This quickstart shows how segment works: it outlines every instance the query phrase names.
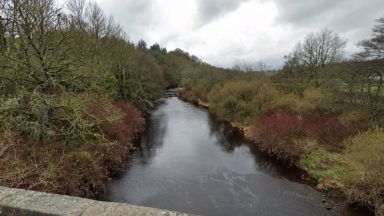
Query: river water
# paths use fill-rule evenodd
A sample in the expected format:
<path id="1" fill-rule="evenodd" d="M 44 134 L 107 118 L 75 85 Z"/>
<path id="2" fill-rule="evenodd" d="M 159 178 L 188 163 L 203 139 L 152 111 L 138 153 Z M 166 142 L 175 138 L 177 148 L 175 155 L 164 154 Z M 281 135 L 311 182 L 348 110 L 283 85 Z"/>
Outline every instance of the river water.
<path id="1" fill-rule="evenodd" d="M 324 198 L 323 194 L 302 183 L 296 178 L 300 176 L 295 170 L 291 170 L 273 162 L 259 153 L 254 145 L 248 143 L 235 134 L 226 124 L 215 121 L 206 110 L 180 100 L 176 97 L 171 96 L 162 100 L 163 101 L 151 115 L 148 129 L 136 151 L 129 163 L 129 167 L 122 177 L 113 181 L 108 187 L 107 199 L 111 201 L 172 210 L 201 215 L 217 215 L 221 216 L 248 215 L 301 215 L 305 216 L 314 215 L 341 215 L 340 209 L 336 208 L 330 211 L 325 209 L 325 205 L 321 202 Z"/>

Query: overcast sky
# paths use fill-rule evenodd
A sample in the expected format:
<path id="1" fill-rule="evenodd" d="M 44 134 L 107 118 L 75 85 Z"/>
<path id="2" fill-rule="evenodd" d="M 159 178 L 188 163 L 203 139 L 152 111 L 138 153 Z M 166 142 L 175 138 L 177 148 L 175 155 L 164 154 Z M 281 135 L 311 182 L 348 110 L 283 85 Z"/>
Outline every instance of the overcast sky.
<path id="1" fill-rule="evenodd" d="M 350 54 L 358 50 L 356 45 L 361 39 L 369 38 L 376 18 L 384 15 L 384 0 L 97 0 L 106 13 L 113 15 L 118 22 L 122 25 L 132 41 L 137 41 L 142 38 L 149 44 L 157 42 L 169 50 L 180 48 L 199 57 L 204 61 L 217 66 L 231 67 L 236 60 L 251 62 L 262 60 L 275 69 L 283 64 L 283 57 L 291 51 L 296 43 L 304 38 L 307 33 L 325 28 L 332 30 L 338 33 L 349 42 L 345 53 Z"/>

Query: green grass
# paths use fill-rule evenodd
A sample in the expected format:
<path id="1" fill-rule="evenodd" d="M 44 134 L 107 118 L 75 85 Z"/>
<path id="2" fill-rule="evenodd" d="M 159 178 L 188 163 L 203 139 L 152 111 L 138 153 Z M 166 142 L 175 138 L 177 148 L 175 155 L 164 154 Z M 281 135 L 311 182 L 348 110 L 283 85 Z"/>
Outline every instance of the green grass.
<path id="1" fill-rule="evenodd" d="M 307 170 L 310 175 L 319 182 L 325 179 L 331 179 L 339 181 L 344 184 L 350 181 L 351 176 L 350 175 L 350 171 L 347 163 L 343 159 L 343 155 L 336 153 L 332 153 L 320 148 L 319 148 L 303 156 L 300 161 L 300 166 Z"/>

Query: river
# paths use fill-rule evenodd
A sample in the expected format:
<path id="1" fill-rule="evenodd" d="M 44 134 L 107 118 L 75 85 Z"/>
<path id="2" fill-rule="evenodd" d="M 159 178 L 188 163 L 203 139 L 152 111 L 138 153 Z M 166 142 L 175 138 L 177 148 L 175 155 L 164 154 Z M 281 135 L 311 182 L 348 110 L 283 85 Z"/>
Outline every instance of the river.
<path id="1" fill-rule="evenodd" d="M 235 134 L 226 124 L 213 119 L 206 110 L 182 101 L 173 95 L 162 100 L 161 104 L 151 114 L 147 131 L 142 138 L 141 142 L 129 163 L 129 167 L 124 175 L 120 178 L 113 180 L 108 187 L 107 200 L 112 201 L 179 211 L 194 214 L 227 216 L 242 215 L 304 215 L 341 215 L 341 208 L 334 208 L 330 211 L 325 208 L 324 195 L 297 179 L 300 175 L 297 171 L 285 167 L 263 156 L 256 147 Z"/>

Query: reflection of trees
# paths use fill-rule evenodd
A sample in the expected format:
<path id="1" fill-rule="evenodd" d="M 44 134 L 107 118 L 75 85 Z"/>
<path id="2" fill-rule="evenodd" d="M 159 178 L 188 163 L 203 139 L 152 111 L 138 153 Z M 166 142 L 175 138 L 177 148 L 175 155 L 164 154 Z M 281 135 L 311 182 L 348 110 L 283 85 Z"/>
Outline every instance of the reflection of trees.
<path id="1" fill-rule="evenodd" d="M 166 120 L 164 115 L 159 118 L 151 118 L 148 125 L 146 132 L 144 133 L 138 146 L 137 147 L 137 152 L 136 154 L 140 160 L 141 164 L 147 164 L 151 159 L 155 157 L 156 152 L 156 148 L 157 149 L 163 145 L 164 136 L 165 136 L 167 129 L 167 118 Z"/>
<path id="2" fill-rule="evenodd" d="M 282 162 L 279 161 L 275 158 L 269 156 L 264 152 L 262 152 L 256 144 L 252 142 L 245 139 L 243 135 L 229 124 L 211 117 L 209 120 L 210 130 L 210 135 L 217 137 L 217 142 L 216 144 L 220 146 L 222 150 L 228 153 L 233 153 L 236 148 L 246 146 L 254 158 L 259 170 L 272 176 L 281 178 L 285 178 L 295 182 L 304 182 L 301 179 L 301 175 L 305 173 L 294 167 L 290 167 Z"/>
<path id="3" fill-rule="evenodd" d="M 240 134 L 233 129 L 228 123 L 214 119 L 215 118 L 211 117 L 207 119 L 209 119 L 210 135 L 211 136 L 213 136 L 217 138 L 217 140 L 216 144 L 220 146 L 222 150 L 228 153 L 232 153 L 236 148 L 237 146 L 241 146 L 243 143 L 238 141 L 241 141 L 235 138 L 238 138 Z"/>
<path id="4" fill-rule="evenodd" d="M 261 151 L 257 144 L 252 143 L 248 142 L 247 145 L 251 153 L 254 157 L 255 161 L 258 166 L 259 170 L 260 170 L 270 175 L 275 177 L 284 178 L 289 180 L 295 182 L 303 183 L 304 181 L 301 176 L 305 174 L 306 173 L 295 167 L 289 165 L 270 156 L 266 153 Z"/>

